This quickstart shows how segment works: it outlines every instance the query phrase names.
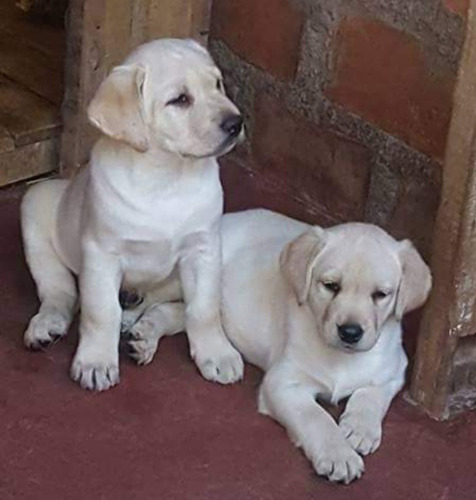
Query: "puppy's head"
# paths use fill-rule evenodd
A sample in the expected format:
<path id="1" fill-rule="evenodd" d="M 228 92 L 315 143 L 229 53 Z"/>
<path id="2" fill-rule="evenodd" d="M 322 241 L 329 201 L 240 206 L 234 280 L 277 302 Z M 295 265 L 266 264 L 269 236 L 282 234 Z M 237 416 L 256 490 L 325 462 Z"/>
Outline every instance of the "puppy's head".
<path id="1" fill-rule="evenodd" d="M 225 94 L 222 76 L 206 49 L 193 40 L 161 39 L 142 45 L 122 65 L 115 68 L 100 86 L 88 109 L 88 116 L 91 122 L 105 134 L 113 138 L 127 143 L 139 151 L 144 152 L 153 147 L 183 156 L 196 158 L 221 155 L 229 151 L 244 136 L 242 115 Z"/>
<path id="2" fill-rule="evenodd" d="M 315 319 L 318 333 L 328 345 L 350 352 L 369 350 L 374 346 L 386 321 L 392 317 L 400 320 L 404 314 L 422 305 L 428 296 L 431 286 L 431 273 L 418 252 L 408 240 L 398 242 L 376 226 L 356 223 L 337 226 L 326 230 L 316 226 L 287 245 L 281 255 L 281 268 L 300 305 L 308 303 Z"/>

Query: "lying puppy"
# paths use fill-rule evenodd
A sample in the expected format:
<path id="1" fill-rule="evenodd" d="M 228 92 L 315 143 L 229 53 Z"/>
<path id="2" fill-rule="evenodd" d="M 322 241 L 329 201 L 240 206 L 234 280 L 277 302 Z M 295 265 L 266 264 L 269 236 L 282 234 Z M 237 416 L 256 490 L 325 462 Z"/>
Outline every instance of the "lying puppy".
<path id="1" fill-rule="evenodd" d="M 252 210 L 241 213 L 225 215 L 222 224 L 224 274 L 222 312 L 226 331 L 235 346 L 249 362 L 266 371 L 260 390 L 258 409 L 281 423 L 288 431 L 293 441 L 304 450 L 319 475 L 347 483 L 361 476 L 365 467 L 361 456 L 375 451 L 381 443 L 382 421 L 393 398 L 403 385 L 407 359 L 401 344 L 401 320 L 403 315 L 423 304 L 431 288 L 431 272 L 409 241 L 398 242 L 376 226 L 360 223 L 344 224 L 328 229 L 313 227 L 266 210 Z M 166 306 L 152 293 L 141 310 L 143 315 L 132 328 L 133 356 L 140 362 L 150 362 L 161 336 L 181 330 L 184 320 L 183 312 L 175 308 L 175 315 L 157 315 L 155 311 Z M 350 396 L 338 426 L 315 398 L 335 403 Z"/>
<path id="2" fill-rule="evenodd" d="M 81 315 L 79 344 L 71 368 L 71 377 L 87 389 L 106 390 L 119 382 L 118 350 L 121 320 L 120 289 L 137 289 L 144 293 L 161 282 L 163 303 L 183 298 L 186 304 L 185 319 L 191 354 L 204 377 L 225 384 L 242 378 L 243 361 L 224 334 L 220 317 L 220 292 L 221 258 L 219 225 L 222 213 L 223 199 L 216 157 L 231 150 L 242 134 L 242 118 L 236 107 L 225 95 L 221 75 L 207 51 L 194 41 L 165 39 L 142 45 L 107 77 L 98 90 L 88 109 L 89 119 L 103 134 L 92 150 L 90 166 L 81 170 L 72 181 L 52 180 L 35 186 L 27 192 L 22 205 L 22 228 L 27 261 L 36 283 L 41 304 L 39 311 L 32 319 L 24 336 L 25 345 L 35 349 L 43 347 L 66 334 L 76 308 L 77 296 L 74 274 L 78 276 Z M 163 315 L 174 317 L 176 306 L 164 307 Z M 179 312 L 182 319 L 184 309 L 180 304 Z"/>
<path id="3" fill-rule="evenodd" d="M 248 361 L 260 367 L 266 372 L 259 394 L 259 410 L 282 423 L 297 446 L 301 446 L 319 475 L 347 483 L 361 476 L 365 467 L 361 456 L 374 452 L 381 443 L 382 421 L 393 398 L 403 385 L 407 359 L 401 344 L 401 319 L 404 314 L 422 305 L 431 289 L 431 272 L 409 241 L 398 242 L 376 226 L 359 223 L 344 224 L 327 229 L 312 227 L 268 211 L 257 210 L 225 216 L 222 228 L 224 269 L 223 309 L 225 329 L 233 343 Z M 316 401 L 316 397 L 335 403 L 349 396 L 346 408 L 337 425 L 327 412 Z"/>

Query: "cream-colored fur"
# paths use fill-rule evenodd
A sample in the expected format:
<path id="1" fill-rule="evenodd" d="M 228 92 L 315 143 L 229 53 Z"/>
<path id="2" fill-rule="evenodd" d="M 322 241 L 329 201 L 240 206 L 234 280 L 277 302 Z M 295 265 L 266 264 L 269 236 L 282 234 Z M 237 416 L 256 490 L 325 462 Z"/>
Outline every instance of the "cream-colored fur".
<path id="1" fill-rule="evenodd" d="M 259 410 L 282 423 L 297 446 L 301 447 L 319 475 L 347 483 L 361 476 L 364 470 L 362 456 L 377 450 L 382 438 L 382 421 L 393 398 L 403 385 L 407 359 L 401 344 L 401 317 L 424 303 L 431 287 L 431 272 L 409 241 L 398 242 L 376 226 L 359 223 L 344 224 L 327 229 L 313 227 L 266 210 L 251 210 L 241 213 L 225 215 L 222 222 L 223 270 L 222 314 L 227 335 L 247 361 L 266 371 L 259 395 Z M 132 327 L 140 350 L 138 356 L 147 362 L 151 360 L 162 333 L 150 312 L 154 301 L 152 293 L 142 308 L 143 317 Z M 337 424 L 315 399 L 336 403 L 348 397 L 346 408 Z M 180 313 L 174 318 L 180 326 Z"/>
<path id="2" fill-rule="evenodd" d="M 80 340 L 71 368 L 71 376 L 85 388 L 104 391 L 119 382 L 118 350 L 122 312 L 119 301 L 120 289 L 134 289 L 143 294 L 161 285 L 160 297 L 166 302 L 184 298 L 186 305 L 157 307 L 150 315 L 162 318 L 163 334 L 177 333 L 173 326 L 178 313 L 189 337 L 191 355 L 205 378 L 224 383 L 234 382 L 242 377 L 243 367 L 241 356 L 232 346 L 223 332 L 219 313 L 221 260 L 219 225 L 224 201 L 215 157 L 230 151 L 242 134 L 242 119 L 236 107 L 225 95 L 220 72 L 205 49 L 192 40 L 163 39 L 142 45 L 105 79 L 88 108 L 89 119 L 104 133 L 93 148 L 90 164 L 71 181 L 55 180 L 36 185 L 26 193 L 22 206 L 22 227 L 27 261 L 36 283 L 41 304 L 39 311 L 32 319 L 23 337 L 28 348 L 41 348 L 66 334 L 77 305 L 77 292 L 73 274 L 78 276 L 80 310 Z"/>

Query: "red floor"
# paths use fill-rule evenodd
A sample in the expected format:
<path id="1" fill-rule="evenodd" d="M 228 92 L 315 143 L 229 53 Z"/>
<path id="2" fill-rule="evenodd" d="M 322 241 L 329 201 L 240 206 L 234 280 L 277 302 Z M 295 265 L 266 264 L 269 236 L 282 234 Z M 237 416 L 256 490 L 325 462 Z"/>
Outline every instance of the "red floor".
<path id="1" fill-rule="evenodd" d="M 394 403 L 385 424 L 384 439 L 381 449 L 366 461 L 366 473 L 361 480 L 349 486 L 334 485 L 316 477 L 299 451 L 293 447 L 282 429 L 272 421 L 256 413 L 255 395 L 260 376 L 257 370 L 247 367 L 245 382 L 230 388 L 204 382 L 188 358 L 185 336 L 164 340 L 152 366 L 138 368 L 124 358 L 121 367 L 121 385 L 106 393 L 98 394 L 83 391 L 68 378 L 68 368 L 76 340 L 74 334 L 45 353 L 29 353 L 22 346 L 22 333 L 36 306 L 35 293 L 22 256 L 18 223 L 18 190 L 0 191 L 0 499 L 117 500 L 195 499 L 218 500 L 364 499 L 369 500 L 474 500 L 476 496 L 476 413 L 468 414 L 444 425 L 427 419 L 400 399 Z"/>

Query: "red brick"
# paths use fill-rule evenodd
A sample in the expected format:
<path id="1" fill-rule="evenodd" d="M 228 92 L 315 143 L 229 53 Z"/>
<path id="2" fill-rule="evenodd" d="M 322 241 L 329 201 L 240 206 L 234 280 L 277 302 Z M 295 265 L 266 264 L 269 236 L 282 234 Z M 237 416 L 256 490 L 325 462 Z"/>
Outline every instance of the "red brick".
<path id="1" fill-rule="evenodd" d="M 271 178 L 257 173 L 247 161 L 233 155 L 229 155 L 220 160 L 220 174 L 225 196 L 225 212 L 232 212 L 255 208 L 264 208 L 275 211 L 308 223 L 326 225 L 332 223 L 333 219 L 320 217 L 320 213 L 313 210 L 313 205 L 304 202 L 292 194 L 286 186 L 275 182 Z"/>
<path id="2" fill-rule="evenodd" d="M 294 79 L 299 60 L 301 33 L 304 20 L 303 14 L 287 0 L 215 0 L 213 4 L 211 22 L 211 36 L 222 40 L 237 54 L 253 64 L 279 78 L 289 80 Z"/>
<path id="3" fill-rule="evenodd" d="M 331 83 L 325 91 L 326 95 L 332 100 L 386 131 L 399 137 L 415 148 L 439 159 L 443 159 L 452 106 L 452 93 L 454 85 L 454 75 L 450 73 L 436 76 L 426 62 L 417 41 L 408 35 L 379 22 L 363 18 L 347 18 L 340 25 L 335 41 L 334 51 L 335 59 L 335 72 Z"/>
<path id="4" fill-rule="evenodd" d="M 261 93 L 257 98 L 255 113 L 255 127 L 252 140 L 253 157 L 258 171 L 284 186 L 290 194 L 308 203 L 325 218 L 335 221 L 362 218 L 369 185 L 370 159 L 368 150 L 362 146 L 338 136 L 328 130 L 324 130 L 303 118 L 295 116 L 284 108 L 281 102 L 275 98 Z"/>
<path id="5" fill-rule="evenodd" d="M 462 16 L 465 16 L 467 12 L 469 5 L 469 0 L 443 0 L 443 2 L 446 8 L 452 12 L 453 12 Z"/>

